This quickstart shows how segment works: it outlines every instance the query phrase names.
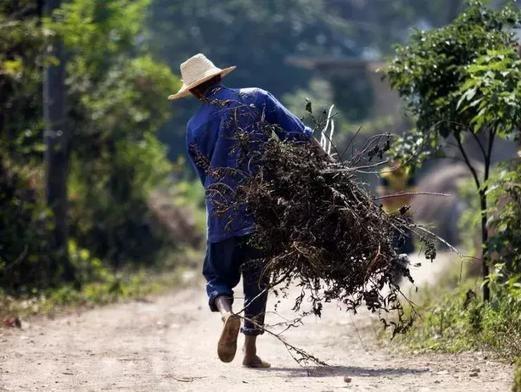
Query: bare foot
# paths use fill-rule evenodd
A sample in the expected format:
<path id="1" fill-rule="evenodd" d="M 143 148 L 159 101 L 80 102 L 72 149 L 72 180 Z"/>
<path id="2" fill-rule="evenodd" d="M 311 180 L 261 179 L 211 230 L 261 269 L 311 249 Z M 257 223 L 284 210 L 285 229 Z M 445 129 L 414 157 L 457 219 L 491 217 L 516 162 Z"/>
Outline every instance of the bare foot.
<path id="1" fill-rule="evenodd" d="M 224 323 L 223 328 L 218 344 L 218 356 L 221 361 L 226 362 L 231 362 L 235 355 L 237 348 L 237 339 L 240 328 L 240 318 L 236 315 L 232 314 L 228 314 L 223 317 L 223 321 Z"/>
<path id="2" fill-rule="evenodd" d="M 252 357 L 246 357 L 245 355 L 243 362 L 243 366 L 248 368 L 263 369 L 270 368 L 271 364 L 262 360 L 261 358 L 256 355 Z"/>

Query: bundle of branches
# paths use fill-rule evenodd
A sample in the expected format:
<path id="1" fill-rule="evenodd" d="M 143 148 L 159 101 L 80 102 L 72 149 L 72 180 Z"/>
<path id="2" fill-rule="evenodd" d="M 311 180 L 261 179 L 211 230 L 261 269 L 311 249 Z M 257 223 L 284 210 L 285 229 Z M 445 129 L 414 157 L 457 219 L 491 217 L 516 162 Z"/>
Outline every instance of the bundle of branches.
<path id="1" fill-rule="evenodd" d="M 209 192 L 218 213 L 226 214 L 233 210 L 246 210 L 254 216 L 256 230 L 252 238 L 254 245 L 265 252 L 264 269 L 269 276 L 276 293 L 288 294 L 289 287 L 296 285 L 302 289 L 295 300 L 294 310 L 320 315 L 325 302 L 340 301 L 350 310 L 356 312 L 360 306 L 365 306 L 370 310 L 378 313 L 385 326 L 391 326 L 394 334 L 405 330 L 412 323 L 412 317 L 406 316 L 400 303 L 401 293 L 398 282 L 403 278 L 412 281 L 406 257 L 398 254 L 393 244 L 397 236 L 413 232 L 421 234 L 419 238 L 427 243 L 428 257 L 435 258 L 434 244 L 400 210 L 395 214 L 387 214 L 355 176 L 357 169 L 349 162 L 332 159 L 310 141 L 283 141 L 273 136 L 277 130 L 272 124 L 261 124 L 260 131 L 264 136 L 238 129 L 235 136 L 237 153 L 243 160 L 246 173 L 219 168 L 210 173 L 216 179 Z M 237 177 L 235 189 L 219 179 L 232 175 Z M 310 310 L 304 309 L 304 297 L 311 305 Z M 380 147 L 365 149 L 373 154 Z M 387 317 L 391 311 L 398 317 Z"/>

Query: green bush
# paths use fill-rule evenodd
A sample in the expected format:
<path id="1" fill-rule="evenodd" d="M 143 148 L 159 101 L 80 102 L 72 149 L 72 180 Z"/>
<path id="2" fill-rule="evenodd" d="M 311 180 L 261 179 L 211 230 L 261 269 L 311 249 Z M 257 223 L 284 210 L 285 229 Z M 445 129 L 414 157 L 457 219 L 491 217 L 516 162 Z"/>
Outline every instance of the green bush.
<path id="1" fill-rule="evenodd" d="M 512 389 L 512 392 L 521 392 L 521 358 L 519 358 L 516 363 L 515 365 L 514 376 L 514 381 Z"/>
<path id="2" fill-rule="evenodd" d="M 65 4 L 59 12 L 57 21 L 49 26 L 62 36 L 69 51 L 68 76 L 67 83 L 71 105 L 71 117 L 75 133 L 72 143 L 72 163 L 70 183 L 71 210 L 71 233 L 79 245 L 113 266 L 119 267 L 128 262 L 150 264 L 159 258 L 171 242 L 153 216 L 147 203 L 150 192 L 155 188 L 164 185 L 173 167 L 166 157 L 166 148 L 156 139 L 156 132 L 170 116 L 170 106 L 166 97 L 178 87 L 179 82 L 165 65 L 152 59 L 147 53 L 136 45 L 137 36 L 142 33 L 143 21 L 149 0 L 136 1 L 122 0 L 110 2 L 98 0 L 74 0 Z"/>
<path id="3" fill-rule="evenodd" d="M 490 226 L 492 231 L 490 241 L 490 249 L 493 253 L 496 262 L 504 263 L 506 272 L 510 274 L 521 274 L 521 163 L 519 159 L 509 163 L 502 164 L 496 171 L 495 175 L 491 182 L 490 195 L 492 202 Z"/>
<path id="4" fill-rule="evenodd" d="M 159 187 L 172 187 L 169 177 L 173 167 L 166 158 L 166 148 L 156 139 L 156 132 L 170 117 L 170 105 L 166 97 L 179 86 L 179 81 L 165 65 L 152 59 L 139 41 L 149 1 L 118 0 L 109 2 L 102 0 L 72 0 L 64 3 L 52 18 L 41 19 L 37 0 L 4 1 L 0 6 L 0 214 L 0 286 L 7 293 L 23 295 L 61 284 L 48 276 L 53 255 L 50 251 L 52 220 L 45 202 L 43 151 L 42 77 L 45 64 L 58 61 L 44 56 L 45 40 L 55 37 L 62 38 L 67 50 L 67 90 L 68 124 L 71 128 L 68 223 L 70 238 L 69 245 L 70 259 L 77 269 L 77 283 L 90 284 L 96 281 L 106 282 L 110 274 L 106 267 L 123 267 L 128 263 L 149 265 L 170 249 L 171 240 L 157 223 L 147 201 L 151 191 Z"/>
<path id="5" fill-rule="evenodd" d="M 32 287 L 40 287 L 48 283 L 45 266 L 49 264 L 52 256 L 48 244 L 48 240 L 52 227 L 52 222 L 49 211 L 41 201 L 40 195 L 30 187 L 31 179 L 30 173 L 10 164 L 5 157 L 0 160 L 0 264 L 0 286 L 9 292 L 15 291 L 26 292 Z"/>
<path id="6" fill-rule="evenodd" d="M 41 167 L 43 146 L 42 121 L 42 90 L 41 86 L 43 65 L 45 61 L 43 46 L 45 33 L 38 25 L 36 1 L 22 1 L 25 12 L 19 14 L 16 7 L 23 5 L 4 1 L 0 5 L 0 260 L 0 286 L 7 292 L 29 292 L 31 287 L 41 287 L 48 279 L 45 266 L 49 265 L 52 255 L 49 251 L 48 242 L 52 221 L 43 201 L 43 196 L 39 186 L 42 173 Z"/>
<path id="7" fill-rule="evenodd" d="M 466 280 L 453 289 L 438 287 L 425 289 L 421 297 L 418 301 L 418 310 L 421 315 L 408 333 L 401 338 L 414 348 L 445 351 L 480 350 L 490 350 L 496 352 L 502 357 L 512 359 L 521 356 L 521 279 L 518 275 L 505 279 L 505 265 L 497 264 L 488 281 L 491 290 L 494 295 L 490 302 L 483 302 L 479 299 L 477 294 L 479 287 L 475 281 L 471 279 Z"/>

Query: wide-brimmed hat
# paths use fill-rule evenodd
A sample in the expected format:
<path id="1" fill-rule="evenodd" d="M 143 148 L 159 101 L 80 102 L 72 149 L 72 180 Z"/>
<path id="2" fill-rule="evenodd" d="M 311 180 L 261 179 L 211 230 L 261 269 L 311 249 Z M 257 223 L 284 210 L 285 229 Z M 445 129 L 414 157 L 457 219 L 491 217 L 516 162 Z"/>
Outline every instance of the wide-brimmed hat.
<path id="1" fill-rule="evenodd" d="M 202 53 L 198 53 L 187 60 L 180 65 L 180 70 L 183 84 L 182 85 L 178 92 L 168 97 L 169 100 L 175 100 L 186 96 L 190 94 L 190 90 L 199 85 L 218 75 L 225 76 L 237 68 L 233 66 L 222 69 L 216 66 Z"/>

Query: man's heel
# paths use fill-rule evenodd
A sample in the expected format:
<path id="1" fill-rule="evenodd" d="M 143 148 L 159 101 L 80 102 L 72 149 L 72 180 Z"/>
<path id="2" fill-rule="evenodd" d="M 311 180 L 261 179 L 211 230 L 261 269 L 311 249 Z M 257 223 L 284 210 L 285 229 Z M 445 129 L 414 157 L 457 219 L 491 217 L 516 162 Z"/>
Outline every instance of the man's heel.
<path id="1" fill-rule="evenodd" d="M 218 346 L 217 351 L 219 359 L 223 362 L 231 362 L 234 358 L 236 353 L 237 347 L 237 341 L 238 335 L 240 328 L 240 317 L 234 314 L 231 314 L 224 318 L 224 323 L 220 338 L 218 342 Z"/>

